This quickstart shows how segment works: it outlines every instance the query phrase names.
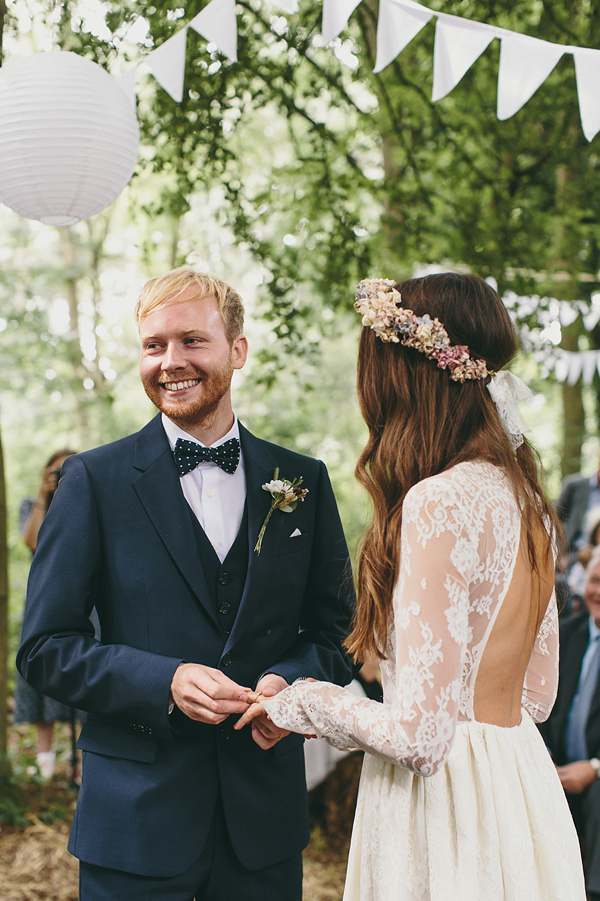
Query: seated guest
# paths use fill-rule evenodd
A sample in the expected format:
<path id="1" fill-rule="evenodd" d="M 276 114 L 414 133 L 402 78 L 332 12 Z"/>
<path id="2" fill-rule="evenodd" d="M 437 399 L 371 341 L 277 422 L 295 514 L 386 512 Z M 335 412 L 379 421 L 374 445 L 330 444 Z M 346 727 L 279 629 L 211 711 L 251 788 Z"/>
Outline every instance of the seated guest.
<path id="1" fill-rule="evenodd" d="M 560 635 L 560 661 L 558 695 L 550 717 L 539 727 L 551 753 L 574 818 L 582 850 L 589 901 L 600 901 L 600 683 L 598 676 L 600 665 L 600 547 L 594 547 L 585 574 L 584 597 L 585 611 L 562 623 Z"/>
<path id="2" fill-rule="evenodd" d="M 567 582 L 573 600 L 574 612 L 580 612 L 583 608 L 583 601 L 586 571 L 594 547 L 600 544 L 600 507 L 595 507 L 586 515 L 586 543 L 578 550 L 575 562 L 568 575 Z"/>

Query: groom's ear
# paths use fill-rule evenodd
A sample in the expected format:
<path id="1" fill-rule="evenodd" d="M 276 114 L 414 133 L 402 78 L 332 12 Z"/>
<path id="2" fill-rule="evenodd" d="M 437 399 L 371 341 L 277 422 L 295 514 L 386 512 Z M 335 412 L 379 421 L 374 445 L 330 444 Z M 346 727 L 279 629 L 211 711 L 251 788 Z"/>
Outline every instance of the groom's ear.
<path id="1" fill-rule="evenodd" d="M 242 369 L 246 362 L 248 351 L 248 344 L 247 339 L 243 334 L 239 334 L 234 340 L 231 347 L 232 359 L 232 364 L 234 369 Z"/>

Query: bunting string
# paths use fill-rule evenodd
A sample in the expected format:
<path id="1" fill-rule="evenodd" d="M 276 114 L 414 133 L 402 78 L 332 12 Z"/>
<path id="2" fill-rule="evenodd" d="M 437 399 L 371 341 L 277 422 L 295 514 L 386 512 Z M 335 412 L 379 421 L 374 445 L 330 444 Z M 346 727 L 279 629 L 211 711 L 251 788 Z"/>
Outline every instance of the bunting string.
<path id="1" fill-rule="evenodd" d="M 593 294 L 590 302 L 582 300 L 564 301 L 550 297 L 520 296 L 510 290 L 503 295 L 503 301 L 517 325 L 522 345 L 526 353 L 531 353 L 534 359 L 548 374 L 552 373 L 557 381 L 574 385 L 581 377 L 584 384 L 590 384 L 596 372 L 600 373 L 600 349 L 570 351 L 558 346 L 562 336 L 562 329 L 572 325 L 580 316 L 585 332 L 592 332 L 600 321 L 600 294 Z"/>
<path id="2" fill-rule="evenodd" d="M 429 21 L 436 18 L 433 64 L 433 103 L 449 94 L 495 38 L 501 41 L 497 96 L 497 115 L 500 120 L 508 119 L 522 108 L 549 76 L 563 55 L 570 54 L 574 57 L 576 84 L 582 129 L 587 140 L 591 141 L 600 129 L 600 50 L 553 43 L 499 27 L 432 10 L 412 0 L 380 0 L 377 32 L 375 72 L 379 72 L 388 66 Z M 237 61 L 237 29 L 235 0 L 212 0 L 186 25 L 142 60 L 157 81 L 176 102 L 183 98 L 187 28 L 191 27 L 232 61 Z M 333 42 L 347 25 L 350 17 L 362 0 L 323 0 L 322 32 L 325 43 Z M 298 0 L 275 0 L 272 4 L 288 15 L 298 12 Z M 121 77 L 122 86 L 130 95 L 135 89 L 135 71 Z"/>

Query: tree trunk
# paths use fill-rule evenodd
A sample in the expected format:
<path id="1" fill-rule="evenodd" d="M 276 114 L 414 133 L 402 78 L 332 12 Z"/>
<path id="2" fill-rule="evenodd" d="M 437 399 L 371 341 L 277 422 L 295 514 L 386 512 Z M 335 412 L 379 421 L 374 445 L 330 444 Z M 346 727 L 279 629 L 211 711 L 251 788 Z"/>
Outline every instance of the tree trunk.
<path id="1" fill-rule="evenodd" d="M 8 672 L 8 554 L 6 500 L 6 486 L 2 444 L 0 435 L 0 760 L 6 757 L 7 745 Z M 0 0 L 0 66 L 3 60 L 3 54 L 2 41 L 6 7 L 4 0 Z"/>
<path id="2" fill-rule="evenodd" d="M 561 458 L 562 477 L 581 471 L 581 453 L 583 441 L 585 434 L 585 414 L 582 396 L 582 377 L 573 385 L 569 385 L 566 379 L 562 384 L 563 418 L 563 444 Z M 564 349 L 571 351 L 578 351 L 578 331 L 563 330 L 563 335 L 561 345 Z"/>
<path id="3" fill-rule="evenodd" d="M 9 625 L 8 608 L 8 556 L 7 531 L 6 487 L 2 446 L 0 437 L 0 759 L 6 754 L 7 747 L 8 667 L 8 629 Z"/>

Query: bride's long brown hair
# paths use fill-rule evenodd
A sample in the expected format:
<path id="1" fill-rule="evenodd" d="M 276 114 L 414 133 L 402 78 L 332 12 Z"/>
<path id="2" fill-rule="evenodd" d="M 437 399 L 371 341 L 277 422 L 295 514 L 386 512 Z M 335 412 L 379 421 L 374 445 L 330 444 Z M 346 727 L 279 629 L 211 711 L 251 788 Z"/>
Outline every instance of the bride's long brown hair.
<path id="1" fill-rule="evenodd" d="M 345 646 L 357 660 L 373 654 L 383 658 L 392 604 L 392 594 L 399 567 L 402 504 L 407 491 L 416 483 L 461 462 L 480 459 L 504 468 L 523 515 L 523 530 L 531 566 L 537 573 L 540 552 L 547 562 L 553 546 L 547 530 L 548 522 L 558 528 L 557 518 L 540 485 L 537 455 L 526 440 L 514 453 L 487 387 L 490 377 L 458 383 L 422 353 L 398 344 L 384 342 L 367 326 L 362 331 L 359 347 L 357 381 L 360 408 L 369 430 L 369 438 L 356 466 L 356 477 L 373 499 L 373 519 L 360 546 L 358 572 L 358 600 L 352 629 Z M 402 305 L 420 316 L 426 313 L 440 320 L 453 344 L 468 345 L 472 357 L 484 359 L 489 371 L 498 371 L 508 364 L 518 348 L 514 327 L 499 295 L 480 277 L 445 272 L 396 284 L 402 296 Z"/>

